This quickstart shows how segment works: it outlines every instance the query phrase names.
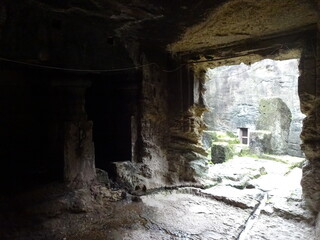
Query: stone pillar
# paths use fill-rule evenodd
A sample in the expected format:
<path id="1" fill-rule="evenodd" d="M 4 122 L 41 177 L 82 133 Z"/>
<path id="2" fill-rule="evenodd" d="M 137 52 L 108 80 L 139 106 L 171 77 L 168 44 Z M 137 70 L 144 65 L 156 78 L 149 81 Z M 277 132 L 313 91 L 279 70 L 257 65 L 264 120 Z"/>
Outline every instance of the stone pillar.
<path id="1" fill-rule="evenodd" d="M 92 121 L 88 121 L 85 109 L 85 94 L 86 90 L 90 85 L 90 81 L 75 79 L 64 79 L 53 81 L 53 95 L 54 113 L 56 126 L 55 128 L 59 137 L 57 137 L 58 141 L 62 141 L 64 143 L 56 144 L 55 145 L 60 147 L 60 151 L 64 151 L 62 155 L 64 160 L 64 179 L 67 185 L 73 188 L 83 187 L 89 185 L 94 180 L 96 175 L 95 168 L 94 145 L 92 139 Z"/>
<path id="2" fill-rule="evenodd" d="M 184 67 L 179 70 L 179 76 L 174 74 L 170 76 L 169 87 L 169 99 L 170 133 L 170 143 L 168 147 L 169 152 L 168 156 L 169 170 L 169 180 L 172 184 L 177 183 L 180 181 L 196 181 L 196 177 L 202 174 L 199 169 L 203 172 L 207 171 L 205 169 L 207 160 L 205 158 L 207 154 L 201 142 L 202 137 L 202 133 L 206 128 L 202 116 L 203 112 L 206 111 L 203 99 L 203 94 L 205 90 L 203 85 L 205 76 L 203 71 L 198 71 L 196 72 L 188 67 Z M 180 99 L 175 100 L 176 96 Z"/>

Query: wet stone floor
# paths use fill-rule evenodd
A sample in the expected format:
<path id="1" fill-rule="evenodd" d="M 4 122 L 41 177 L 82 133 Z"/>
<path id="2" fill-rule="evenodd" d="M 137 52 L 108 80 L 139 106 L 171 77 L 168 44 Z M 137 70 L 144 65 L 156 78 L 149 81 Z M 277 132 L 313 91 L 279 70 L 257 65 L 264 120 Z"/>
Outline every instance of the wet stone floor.
<path id="1" fill-rule="evenodd" d="M 214 239 L 283 240 L 292 240 L 296 239 L 313 240 L 315 235 L 312 215 L 306 208 L 301 198 L 301 188 L 299 184 L 301 177 L 301 159 L 284 156 L 280 159 L 267 160 L 246 157 L 233 159 L 225 163 L 213 165 L 210 169 L 206 180 L 212 184 L 210 188 L 202 189 L 189 187 L 163 191 L 141 196 L 140 201 L 129 201 L 119 204 L 110 205 L 108 211 L 112 213 L 106 218 L 104 214 L 98 213 L 89 219 L 83 220 L 88 223 L 71 234 L 66 235 L 65 239 L 73 240 L 90 239 L 100 240 L 105 239 L 126 239 L 130 240 L 157 239 Z"/>

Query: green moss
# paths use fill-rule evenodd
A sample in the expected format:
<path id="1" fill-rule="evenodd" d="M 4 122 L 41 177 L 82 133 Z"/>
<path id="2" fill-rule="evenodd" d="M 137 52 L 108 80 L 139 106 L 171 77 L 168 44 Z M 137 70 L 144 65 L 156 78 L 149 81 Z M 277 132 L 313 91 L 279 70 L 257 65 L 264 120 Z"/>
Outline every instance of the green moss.
<path id="1" fill-rule="evenodd" d="M 262 159 L 267 160 L 269 160 L 282 163 L 287 164 L 288 164 L 288 162 L 280 158 L 275 157 L 273 156 L 265 155 L 267 154 L 258 155 L 250 153 L 250 152 L 249 148 L 248 150 L 241 150 L 239 154 L 240 157 L 249 157 Z"/>
<path id="2" fill-rule="evenodd" d="M 228 160 L 233 158 L 234 154 L 234 149 L 233 145 L 229 145 L 228 143 L 222 142 L 215 142 L 212 147 L 211 158 L 214 163 L 222 163 Z"/>
<path id="3" fill-rule="evenodd" d="M 294 163 L 289 166 L 289 170 L 284 174 L 287 175 L 295 168 L 302 168 L 305 161 L 301 161 L 303 162 L 298 162 Z"/>
<path id="4" fill-rule="evenodd" d="M 288 162 L 282 159 L 274 157 L 275 156 L 271 156 L 264 154 L 263 153 L 260 157 L 261 159 L 270 160 L 277 162 L 284 163 L 284 164 L 288 164 Z"/>
<path id="5" fill-rule="evenodd" d="M 237 138 L 237 137 L 233 132 L 227 131 L 226 134 L 228 137 L 233 138 Z"/>
<path id="6" fill-rule="evenodd" d="M 210 148 L 206 151 L 207 155 L 207 157 L 208 159 L 211 155 L 211 148 Z"/>
<path id="7" fill-rule="evenodd" d="M 238 139 L 231 139 L 233 140 L 228 140 L 228 143 L 231 144 L 240 144 L 240 140 Z"/>
<path id="8" fill-rule="evenodd" d="M 231 132 L 229 132 L 211 131 L 210 134 L 212 137 L 212 142 L 225 142 L 231 144 L 239 144 L 240 142 L 236 135 Z"/>
<path id="9" fill-rule="evenodd" d="M 212 142 L 215 142 L 219 140 L 218 135 L 216 132 L 212 132 Z"/>
<path id="10" fill-rule="evenodd" d="M 257 174 L 253 176 L 254 179 L 258 179 L 260 176 L 261 178 L 261 174 Z"/>
<path id="11" fill-rule="evenodd" d="M 302 168 L 304 163 L 304 161 L 300 162 L 297 162 L 290 165 L 289 168 L 291 170 L 295 168 Z"/>
<path id="12" fill-rule="evenodd" d="M 242 149 L 239 154 L 240 157 L 246 157 L 259 158 L 259 156 L 255 154 L 252 154 L 249 149 Z"/>
<path id="13" fill-rule="evenodd" d="M 206 185 L 201 188 L 205 190 L 206 189 L 208 189 L 216 186 L 220 183 L 218 181 L 217 183 L 209 184 Z"/>

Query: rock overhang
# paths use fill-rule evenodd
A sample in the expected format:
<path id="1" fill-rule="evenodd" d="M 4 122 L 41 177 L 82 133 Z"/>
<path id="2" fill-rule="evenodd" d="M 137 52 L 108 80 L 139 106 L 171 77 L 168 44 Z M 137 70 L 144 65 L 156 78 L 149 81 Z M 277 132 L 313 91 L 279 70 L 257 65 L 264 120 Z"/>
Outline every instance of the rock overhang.
<path id="1" fill-rule="evenodd" d="M 317 8 L 315 2 L 311 0 L 307 1 L 300 1 L 296 0 L 282 1 L 267 0 L 263 1 L 243 0 L 233 0 L 226 2 L 215 9 L 211 10 L 205 20 L 186 29 L 179 40 L 168 45 L 167 49 L 173 53 L 190 52 L 208 49 L 220 48 L 222 46 L 233 45 L 234 43 L 248 39 L 259 39 L 265 36 L 278 35 L 281 33 L 290 32 L 294 30 L 304 28 L 317 22 L 318 17 Z"/>

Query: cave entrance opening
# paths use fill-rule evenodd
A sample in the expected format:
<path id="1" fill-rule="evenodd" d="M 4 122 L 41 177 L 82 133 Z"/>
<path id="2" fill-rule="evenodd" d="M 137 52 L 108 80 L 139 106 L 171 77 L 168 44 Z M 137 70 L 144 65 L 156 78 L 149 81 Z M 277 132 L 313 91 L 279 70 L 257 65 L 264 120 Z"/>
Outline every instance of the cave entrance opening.
<path id="1" fill-rule="evenodd" d="M 205 86 L 207 90 L 205 94 L 205 100 L 209 110 L 204 116 L 204 120 L 208 127 L 208 134 L 215 135 L 213 141 L 231 142 L 230 144 L 240 143 L 248 145 L 247 151 L 253 154 L 259 155 L 263 154 L 288 155 L 296 157 L 304 157 L 300 147 L 301 141 L 300 136 L 304 115 L 300 110 L 300 103 L 298 93 L 299 63 L 299 59 L 279 60 L 265 59 L 250 65 L 242 63 L 238 65 L 223 66 L 207 70 L 206 77 L 207 80 Z M 206 147 L 212 147 L 207 144 Z"/>
<path id="2" fill-rule="evenodd" d="M 136 154 L 134 147 L 137 136 L 137 120 L 138 108 L 137 108 L 139 89 L 139 73 L 125 73 L 121 73 L 96 77 L 87 93 L 87 97 L 86 106 L 89 119 L 93 121 L 93 140 L 95 148 L 95 159 L 96 167 L 108 172 L 109 178 L 116 180 L 116 167 L 113 162 L 132 161 Z"/>
<path id="3" fill-rule="evenodd" d="M 298 94 L 299 64 L 299 59 L 279 60 L 265 59 L 249 65 L 243 63 L 236 65 L 222 66 L 207 70 L 205 88 L 206 88 L 205 99 L 209 112 L 205 113 L 204 120 L 208 127 L 203 136 L 203 142 L 209 153 L 209 177 L 219 179 L 218 189 L 220 186 L 227 198 L 240 198 L 242 202 L 248 197 L 254 199 L 257 194 L 269 194 L 267 206 L 273 209 L 277 208 L 286 212 L 291 211 L 295 212 L 301 206 L 302 194 L 300 183 L 302 176 L 302 166 L 305 160 L 303 153 L 300 148 L 301 138 L 302 122 L 305 116 L 300 112 L 300 102 Z"/>

